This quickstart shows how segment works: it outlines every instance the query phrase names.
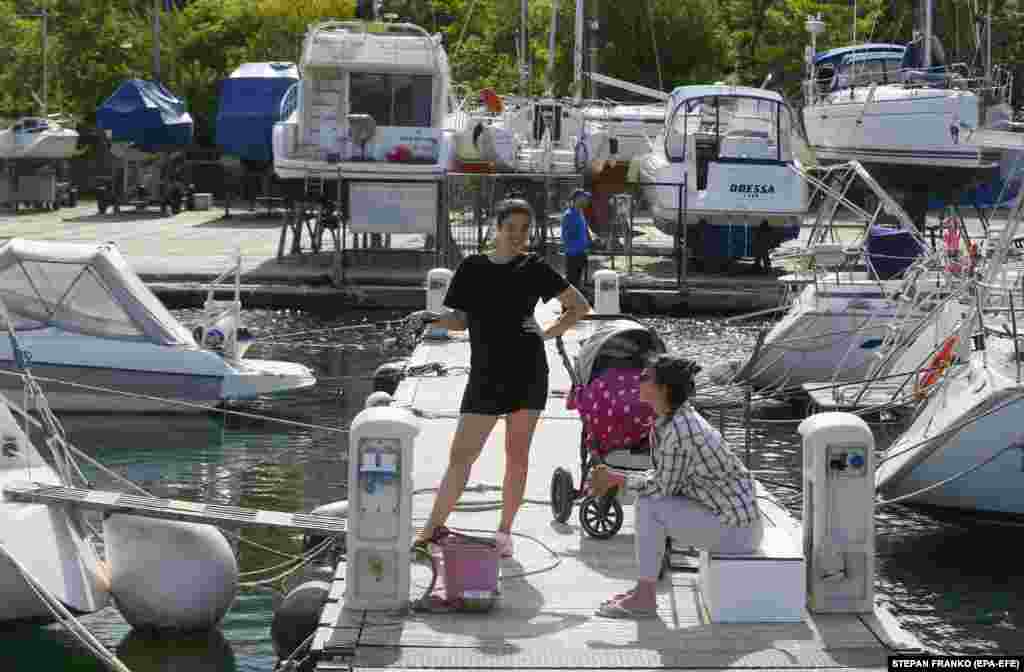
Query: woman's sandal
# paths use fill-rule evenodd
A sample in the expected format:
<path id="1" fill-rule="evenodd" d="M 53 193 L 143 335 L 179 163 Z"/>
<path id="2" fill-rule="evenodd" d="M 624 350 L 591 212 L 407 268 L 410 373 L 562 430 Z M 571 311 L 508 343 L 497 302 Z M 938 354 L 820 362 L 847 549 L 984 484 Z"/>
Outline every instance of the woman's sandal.
<path id="1" fill-rule="evenodd" d="M 596 612 L 596 615 L 608 618 L 623 619 L 656 618 L 657 614 L 656 609 L 633 609 L 623 606 L 620 601 L 611 601 L 602 604 Z"/>

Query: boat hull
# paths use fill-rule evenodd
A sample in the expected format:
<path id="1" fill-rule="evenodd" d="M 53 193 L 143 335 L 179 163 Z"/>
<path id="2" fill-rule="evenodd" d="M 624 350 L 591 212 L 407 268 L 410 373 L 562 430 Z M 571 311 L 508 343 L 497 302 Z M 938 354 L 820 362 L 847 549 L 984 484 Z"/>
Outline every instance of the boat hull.
<path id="1" fill-rule="evenodd" d="M 758 388 L 782 387 L 793 388 L 810 383 L 851 382 L 865 379 L 876 360 L 884 340 L 890 337 L 894 328 L 903 334 L 915 333 L 930 313 L 925 310 L 909 312 L 890 297 L 903 285 L 899 280 L 880 283 L 867 282 L 847 285 L 813 284 L 805 287 L 786 314 L 767 334 L 761 347 L 747 362 L 745 379 Z M 960 311 L 948 310 L 942 313 L 935 328 L 923 331 L 899 361 L 904 362 L 924 360 L 952 329 Z"/>
<path id="2" fill-rule="evenodd" d="M 741 222 L 757 226 L 765 220 L 771 228 L 798 227 L 807 207 L 808 192 L 806 183 L 792 167 L 786 164 L 764 165 L 733 163 L 714 163 L 709 167 L 706 189 L 696 190 L 696 182 L 683 163 L 669 162 L 662 152 L 653 152 L 639 160 L 638 180 L 657 226 L 666 233 L 674 234 L 680 221 L 685 221 L 689 227 L 703 222 L 717 227 Z"/>
<path id="3" fill-rule="evenodd" d="M 66 508 L 34 503 L 15 502 L 0 497 L 0 543 L 5 551 L 30 573 L 35 580 L 68 609 L 79 614 L 94 612 L 105 607 L 109 599 L 109 577 L 93 546 L 86 538 L 81 521 Z M 3 450 L 0 454 L 0 489 L 11 483 L 29 481 L 60 486 L 61 480 L 28 441 L 14 419 L 5 399 L 0 398 L 0 435 L 3 441 Z M 7 555 L 0 554 L 0 599 L 5 607 L 0 611 L 0 623 L 48 623 L 54 620 L 52 613 L 42 602 Z"/>
<path id="4" fill-rule="evenodd" d="M 983 364 L 978 352 L 969 364 L 957 368 L 928 399 L 909 427 L 889 449 L 886 458 L 876 470 L 876 485 L 885 499 L 908 496 L 907 503 L 936 507 L 996 518 L 1024 516 L 1024 446 L 1021 442 L 1020 408 L 1024 398 L 1024 387 L 1015 382 L 1015 378 Z M 991 462 L 962 477 L 953 477 L 991 458 Z M 934 486 L 947 479 L 954 480 L 923 493 L 913 494 L 925 488 Z M 963 424 L 963 428 L 944 435 L 940 433 Z M 988 354 L 991 362 L 998 356 L 990 347 Z"/>
<path id="5" fill-rule="evenodd" d="M 0 143 L 0 159 L 15 160 L 25 160 L 29 159 L 42 160 L 60 160 L 72 157 L 76 152 L 78 141 L 78 133 L 64 128 L 57 132 L 41 134 L 30 143 Z"/>
<path id="6" fill-rule="evenodd" d="M 235 365 L 210 350 L 175 347 L 70 334 L 49 328 L 43 333 L 22 332 L 19 336 L 22 348 L 32 355 L 32 371 L 40 382 L 53 410 L 83 412 L 151 412 L 178 413 L 201 412 L 207 406 L 232 401 L 243 401 L 307 388 L 315 384 L 316 379 L 309 367 L 294 363 L 243 358 Z M 0 344 L 0 392 L 18 396 L 22 387 L 7 343 Z M 197 405 L 169 404 L 167 399 Z"/>
<path id="7" fill-rule="evenodd" d="M 972 145 L 965 142 L 972 130 L 1010 117 L 1010 108 L 1005 105 L 990 106 L 982 113 L 981 102 L 975 94 L 965 91 L 922 88 L 909 89 L 893 86 L 874 87 L 863 87 L 833 93 L 821 101 L 803 108 L 803 116 L 808 138 L 818 160 L 823 163 L 835 163 L 853 160 L 860 161 L 885 188 L 908 190 L 926 188 L 929 192 L 952 191 L 992 179 L 998 175 L 1001 150 Z"/>

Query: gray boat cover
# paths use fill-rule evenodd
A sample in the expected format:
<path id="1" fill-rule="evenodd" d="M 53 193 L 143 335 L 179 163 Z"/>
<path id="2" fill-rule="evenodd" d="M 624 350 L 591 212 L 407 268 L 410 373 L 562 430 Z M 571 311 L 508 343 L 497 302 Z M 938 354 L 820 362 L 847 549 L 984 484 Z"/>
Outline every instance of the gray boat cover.
<path id="1" fill-rule="evenodd" d="M 147 341 L 163 345 L 197 346 L 191 334 L 164 306 L 131 269 L 114 244 L 70 243 L 11 239 L 0 245 L 0 297 L 4 301 L 16 330 L 55 327 L 65 331 L 100 337 Z"/>
<path id="2" fill-rule="evenodd" d="M 577 378 L 583 386 L 590 382 L 595 362 L 600 354 L 616 358 L 628 359 L 642 353 L 659 354 L 667 352 L 665 344 L 657 333 L 637 322 L 625 319 L 600 322 L 597 330 L 581 345 L 575 360 Z"/>

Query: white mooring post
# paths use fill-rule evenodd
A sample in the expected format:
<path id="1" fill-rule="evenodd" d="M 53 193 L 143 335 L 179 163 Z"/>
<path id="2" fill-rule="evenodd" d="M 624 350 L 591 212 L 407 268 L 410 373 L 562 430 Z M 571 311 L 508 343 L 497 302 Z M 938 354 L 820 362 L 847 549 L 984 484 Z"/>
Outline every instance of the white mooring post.
<path id="1" fill-rule="evenodd" d="M 620 290 L 619 275 L 615 270 L 603 269 L 593 273 L 594 285 L 594 310 L 599 314 L 620 314 Z"/>
<path id="2" fill-rule="evenodd" d="M 875 542 L 874 517 L 875 482 L 874 473 L 874 440 L 870 428 L 860 417 L 849 413 L 830 412 L 812 415 L 797 427 L 803 438 L 804 476 L 803 536 L 807 570 L 807 608 L 816 613 L 873 613 L 874 607 Z"/>
<path id="3" fill-rule="evenodd" d="M 447 293 L 454 273 L 446 268 L 436 268 L 429 271 L 427 275 L 426 298 L 426 309 L 436 313 L 442 313 L 444 308 L 443 303 Z M 443 339 L 449 337 L 446 329 L 430 326 L 427 330 L 426 337 L 431 338 L 438 338 Z"/>

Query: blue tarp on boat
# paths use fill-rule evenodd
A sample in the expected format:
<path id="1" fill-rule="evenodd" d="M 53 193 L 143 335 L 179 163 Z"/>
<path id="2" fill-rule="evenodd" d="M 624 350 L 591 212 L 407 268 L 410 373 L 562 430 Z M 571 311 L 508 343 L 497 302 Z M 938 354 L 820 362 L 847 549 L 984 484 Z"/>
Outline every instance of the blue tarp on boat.
<path id="1" fill-rule="evenodd" d="M 901 229 L 892 229 L 881 226 L 871 226 L 867 242 L 867 253 L 868 261 L 880 279 L 888 279 L 896 277 L 902 273 L 912 264 L 914 260 L 925 252 L 923 245 L 918 241 L 913 232 Z"/>
<path id="2" fill-rule="evenodd" d="M 193 120 L 186 110 L 185 102 L 166 89 L 161 83 L 147 80 L 133 79 L 124 81 L 117 89 L 97 110 L 97 123 L 100 128 L 111 132 L 111 139 L 116 142 L 129 142 L 146 151 L 173 146 L 185 146 L 191 144 L 193 135 Z"/>
<path id="3" fill-rule="evenodd" d="M 294 63 L 280 62 L 276 63 L 247 63 L 236 69 L 222 85 L 216 122 L 216 142 L 226 154 L 233 155 L 243 160 L 267 162 L 272 161 L 272 135 L 274 123 L 280 120 L 280 104 L 287 90 L 299 80 L 298 69 Z"/>

